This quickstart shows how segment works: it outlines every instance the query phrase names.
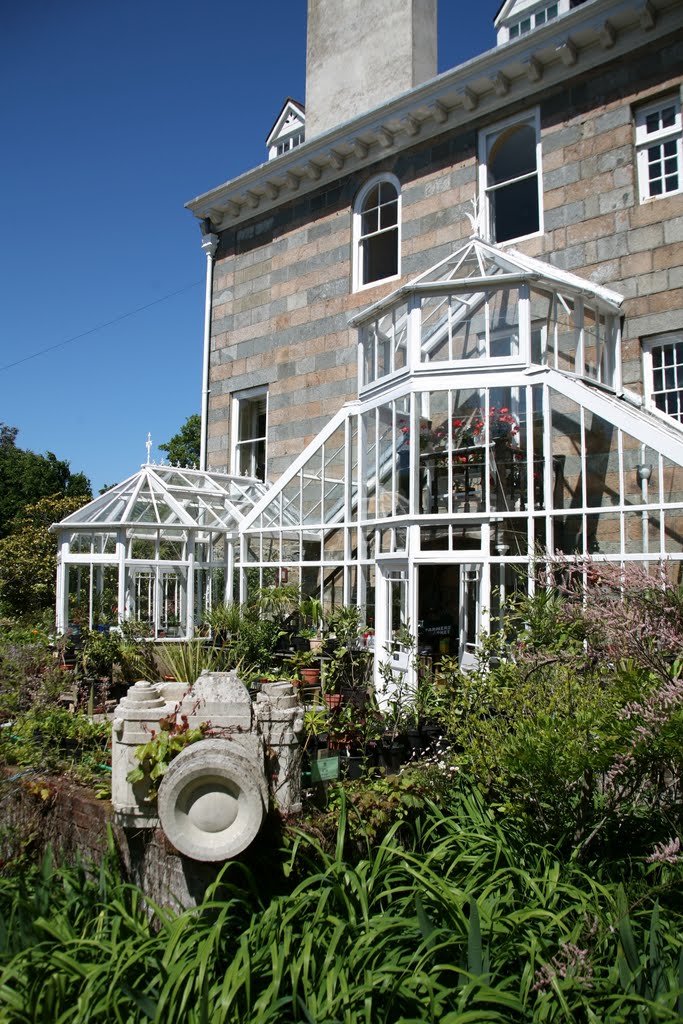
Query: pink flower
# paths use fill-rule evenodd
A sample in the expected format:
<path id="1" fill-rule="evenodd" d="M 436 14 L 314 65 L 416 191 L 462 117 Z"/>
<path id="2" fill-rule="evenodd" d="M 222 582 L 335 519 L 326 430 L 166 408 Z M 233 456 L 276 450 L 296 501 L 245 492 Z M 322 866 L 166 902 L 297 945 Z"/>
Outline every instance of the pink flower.
<path id="1" fill-rule="evenodd" d="M 683 859 L 680 852 L 680 839 L 677 837 L 666 843 L 656 844 L 653 853 L 646 858 L 646 863 L 664 863 L 674 865 Z"/>

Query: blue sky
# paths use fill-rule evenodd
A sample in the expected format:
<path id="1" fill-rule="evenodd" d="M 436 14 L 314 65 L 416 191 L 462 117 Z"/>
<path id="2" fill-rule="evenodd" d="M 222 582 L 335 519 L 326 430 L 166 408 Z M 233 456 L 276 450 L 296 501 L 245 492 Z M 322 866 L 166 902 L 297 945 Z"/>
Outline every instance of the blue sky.
<path id="1" fill-rule="evenodd" d="M 197 225 L 183 203 L 265 160 L 264 139 L 287 94 L 304 100 L 306 0 L 244 4 L 226 0 L 24 0 L 3 4 L 0 16 L 0 112 L 3 148 L 0 208 L 0 420 L 20 429 L 18 444 L 39 452 L 52 451 L 89 476 L 95 490 L 130 475 L 146 457 L 145 442 L 149 430 L 155 444 L 167 440 L 200 405 L 205 260 Z M 495 45 L 493 20 L 499 0 L 464 5 L 462 0 L 439 0 L 439 70 L 444 70 Z M 89 331 L 85 336 L 36 358 L 24 358 Z M 100 330 L 91 330 L 144 306 L 149 307 Z"/>

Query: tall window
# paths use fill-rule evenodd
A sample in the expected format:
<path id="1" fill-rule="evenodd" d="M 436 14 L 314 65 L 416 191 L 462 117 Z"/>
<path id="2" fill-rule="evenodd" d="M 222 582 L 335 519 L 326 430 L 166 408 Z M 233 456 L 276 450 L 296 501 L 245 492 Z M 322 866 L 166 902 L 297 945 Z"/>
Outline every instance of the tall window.
<path id="1" fill-rule="evenodd" d="M 235 395 L 233 399 L 233 449 L 232 468 L 236 475 L 252 477 L 265 481 L 267 426 L 267 388 L 255 388 Z"/>
<path id="2" fill-rule="evenodd" d="M 667 334 L 644 342 L 643 347 L 646 388 L 651 405 L 676 419 L 683 424 L 683 334 Z"/>
<path id="3" fill-rule="evenodd" d="M 683 167 L 681 106 L 679 96 L 672 96 L 636 110 L 636 144 L 640 198 L 640 202 L 682 191 L 681 174 Z"/>
<path id="4" fill-rule="evenodd" d="M 497 243 L 534 234 L 542 230 L 542 203 L 540 165 L 540 136 L 538 113 L 528 117 L 500 125 L 480 135 L 480 194 L 485 195 L 485 214 L 490 239 Z"/>
<path id="5" fill-rule="evenodd" d="M 400 272 L 400 184 L 393 175 L 385 175 L 368 182 L 358 195 L 354 212 L 355 256 L 354 285 L 356 289 L 381 281 L 397 277 Z"/>

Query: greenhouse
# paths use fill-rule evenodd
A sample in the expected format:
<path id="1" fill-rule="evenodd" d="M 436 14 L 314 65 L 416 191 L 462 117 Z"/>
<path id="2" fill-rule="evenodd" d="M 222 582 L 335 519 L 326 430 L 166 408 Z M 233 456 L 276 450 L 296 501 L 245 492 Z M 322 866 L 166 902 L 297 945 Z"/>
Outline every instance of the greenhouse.
<path id="1" fill-rule="evenodd" d="M 656 568 L 664 560 L 677 573 L 683 550 L 683 433 L 678 423 L 644 405 L 622 385 L 620 294 L 544 263 L 473 238 L 456 253 L 354 318 L 359 338 L 359 400 L 346 404 L 241 523 L 241 600 L 247 599 L 249 587 L 273 580 L 276 573 L 320 599 L 326 609 L 358 602 L 376 633 L 376 673 L 389 649 L 400 669 L 402 654 L 392 646 L 401 626 L 408 626 L 422 651 L 457 657 L 463 666 L 472 665 L 479 636 L 499 623 L 506 595 L 518 587 L 534 586 L 529 567 L 545 551 L 623 562 L 634 560 Z"/>
<path id="2" fill-rule="evenodd" d="M 273 486 L 224 474 L 149 465 L 59 524 L 58 629 L 80 623 L 97 627 L 130 619 L 148 623 L 156 637 L 190 637 L 215 602 L 250 601 L 261 587 L 287 583 L 320 600 L 326 612 L 356 603 L 375 632 L 376 678 L 390 651 L 396 670 L 411 672 L 411 659 L 395 641 L 401 627 L 408 627 L 423 654 L 455 657 L 464 668 L 473 664 L 480 635 L 500 624 L 506 597 L 519 588 L 534 588 L 532 565 L 550 551 L 565 557 L 642 563 L 654 573 L 664 563 L 677 576 L 683 554 L 683 430 L 678 422 L 623 386 L 620 294 L 509 249 L 502 250 L 475 237 L 451 256 L 357 315 L 359 398 L 346 404 Z"/>
<path id="3" fill-rule="evenodd" d="M 144 623 L 156 638 L 190 638 L 214 603 L 233 600 L 233 576 L 240 524 L 266 489 L 260 481 L 214 473 L 145 463 L 137 474 L 118 484 L 52 528 L 58 533 L 57 628 L 61 633 L 74 625 L 102 629 L 128 619 Z"/>

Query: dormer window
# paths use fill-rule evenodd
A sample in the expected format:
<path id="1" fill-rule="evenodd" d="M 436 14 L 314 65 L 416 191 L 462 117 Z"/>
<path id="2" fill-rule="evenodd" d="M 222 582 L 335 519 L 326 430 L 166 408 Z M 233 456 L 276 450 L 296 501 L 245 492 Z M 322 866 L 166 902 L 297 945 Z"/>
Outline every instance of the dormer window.
<path id="1" fill-rule="evenodd" d="M 549 21 L 555 19 L 558 15 L 558 3 L 552 3 L 542 8 L 516 22 L 509 25 L 509 39 L 514 39 L 531 31 L 532 27 L 537 28 Z"/>
<path id="2" fill-rule="evenodd" d="M 295 148 L 302 144 L 304 140 L 304 135 L 303 131 L 299 131 L 277 143 L 276 154 L 278 156 L 282 155 L 290 150 Z"/>
<path id="3" fill-rule="evenodd" d="M 554 0 L 554 2 L 534 3 L 527 0 L 508 0 L 503 5 L 495 21 L 497 32 L 497 41 L 499 45 L 515 40 L 527 34 L 566 13 L 573 7 L 577 5 L 573 0 Z"/>
<path id="4" fill-rule="evenodd" d="M 269 160 L 282 156 L 305 142 L 305 115 L 304 106 L 288 97 L 266 141 Z"/>

